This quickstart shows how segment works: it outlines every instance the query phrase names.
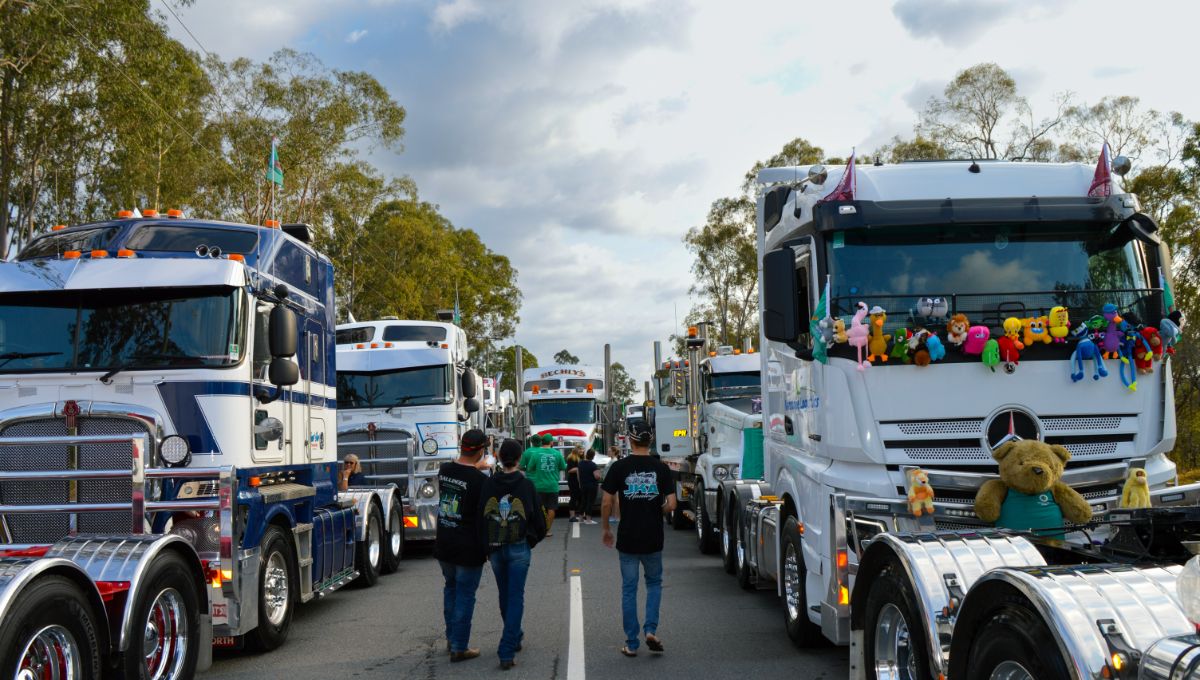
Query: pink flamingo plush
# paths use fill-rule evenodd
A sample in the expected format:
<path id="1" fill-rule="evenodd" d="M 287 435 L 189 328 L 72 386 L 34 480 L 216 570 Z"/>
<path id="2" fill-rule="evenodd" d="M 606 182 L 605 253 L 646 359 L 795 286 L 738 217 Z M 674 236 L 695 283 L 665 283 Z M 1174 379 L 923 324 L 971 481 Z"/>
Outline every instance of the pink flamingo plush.
<path id="1" fill-rule="evenodd" d="M 868 306 L 860 300 L 857 304 L 857 310 L 852 319 L 847 335 L 849 344 L 855 347 L 857 351 L 858 364 L 857 371 L 865 371 L 865 367 L 870 364 L 864 364 L 864 351 L 868 343 L 870 329 L 863 321 L 868 314 Z"/>

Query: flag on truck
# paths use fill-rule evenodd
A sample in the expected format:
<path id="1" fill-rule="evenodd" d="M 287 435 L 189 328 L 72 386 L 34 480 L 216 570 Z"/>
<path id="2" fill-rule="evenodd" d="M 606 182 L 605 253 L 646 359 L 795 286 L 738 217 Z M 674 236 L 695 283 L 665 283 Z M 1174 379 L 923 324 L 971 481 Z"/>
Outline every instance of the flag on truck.
<path id="1" fill-rule="evenodd" d="M 1099 160 L 1091 183 L 1088 192 L 1088 197 L 1098 197 L 1103 198 L 1111 196 L 1112 192 L 1111 165 L 1108 142 L 1104 142 Z"/>
<path id="2" fill-rule="evenodd" d="M 1160 286 L 1163 292 L 1163 301 L 1164 313 L 1174 312 L 1175 306 L 1173 295 L 1168 282 L 1161 267 L 1159 267 L 1158 272 Z"/>
<path id="3" fill-rule="evenodd" d="M 828 340 L 832 335 L 833 321 L 828 311 L 829 305 L 830 281 L 827 275 L 826 284 L 810 321 L 810 332 L 813 339 L 813 358 L 823 364 L 828 363 Z"/>
<path id="4" fill-rule="evenodd" d="M 284 175 L 283 171 L 279 163 L 277 151 L 278 139 L 273 136 L 272 141 L 268 167 L 265 175 L 266 179 L 282 188 Z"/>

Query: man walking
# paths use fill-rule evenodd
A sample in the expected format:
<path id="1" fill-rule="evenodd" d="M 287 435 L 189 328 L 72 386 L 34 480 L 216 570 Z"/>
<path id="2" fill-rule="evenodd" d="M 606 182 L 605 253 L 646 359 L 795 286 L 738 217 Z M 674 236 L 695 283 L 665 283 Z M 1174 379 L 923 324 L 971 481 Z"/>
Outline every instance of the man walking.
<path id="1" fill-rule="evenodd" d="M 498 650 L 501 670 L 510 670 L 515 664 L 515 653 L 521 649 L 523 640 L 522 621 L 524 605 L 524 590 L 531 559 L 531 549 L 545 534 L 545 520 L 534 485 L 517 469 L 523 451 L 517 440 L 507 439 L 500 446 L 499 457 L 501 468 L 483 485 L 480 524 L 499 593 L 499 605 L 504 627 Z"/>
<path id="2" fill-rule="evenodd" d="M 438 560 L 444 576 L 444 615 L 448 650 L 452 663 L 479 657 L 479 650 L 468 647 L 475 601 L 485 559 L 485 551 L 479 528 L 480 501 L 483 484 L 488 479 L 477 467 L 487 443 L 486 435 L 481 429 L 470 429 L 461 437 L 459 458 L 440 466 L 438 474 L 440 497 L 434 554 Z"/>
<path id="3" fill-rule="evenodd" d="M 542 445 L 526 450 L 520 462 L 520 467 L 533 483 L 536 490 L 541 498 L 542 507 L 546 515 L 546 536 L 553 536 L 552 527 L 558 505 L 559 482 L 561 474 L 566 468 L 565 460 L 560 451 L 548 447 L 553 441 L 552 435 L 543 435 L 537 439 Z"/>
<path id="4" fill-rule="evenodd" d="M 639 628 L 637 600 L 639 565 L 644 572 L 646 587 L 645 622 L 642 628 L 647 646 L 652 652 L 661 653 L 665 649 L 657 634 L 662 585 L 663 515 L 674 510 L 676 503 L 673 478 L 670 469 L 660 460 L 651 456 L 649 450 L 652 434 L 648 424 L 636 420 L 629 429 L 632 454 L 611 465 L 601 487 L 604 493 L 601 512 L 602 538 L 604 545 L 612 548 L 615 540 L 609 522 L 615 505 L 619 503 L 620 521 L 615 543 L 619 556 L 622 581 L 622 611 L 626 645 L 619 651 L 630 658 L 637 655 Z"/>

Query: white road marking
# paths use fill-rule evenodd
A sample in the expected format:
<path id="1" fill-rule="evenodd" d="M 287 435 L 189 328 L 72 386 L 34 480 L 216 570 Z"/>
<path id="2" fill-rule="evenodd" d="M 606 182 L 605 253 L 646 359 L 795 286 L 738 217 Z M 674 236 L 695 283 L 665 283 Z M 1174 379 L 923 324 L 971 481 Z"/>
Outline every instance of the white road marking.
<path id="1" fill-rule="evenodd" d="M 576 539 L 580 538 L 580 524 L 575 522 L 572 526 L 572 538 L 576 538 Z"/>
<path id="2" fill-rule="evenodd" d="M 570 580 L 570 605 L 569 644 L 567 668 L 567 680 L 585 680 L 584 634 L 582 608 L 582 588 L 580 575 L 571 575 Z"/>

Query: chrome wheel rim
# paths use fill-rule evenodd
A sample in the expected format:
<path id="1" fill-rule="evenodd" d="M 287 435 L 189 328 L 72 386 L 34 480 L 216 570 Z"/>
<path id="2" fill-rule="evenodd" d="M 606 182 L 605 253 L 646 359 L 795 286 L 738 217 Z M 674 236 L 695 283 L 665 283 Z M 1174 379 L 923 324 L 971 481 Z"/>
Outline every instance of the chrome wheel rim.
<path id="1" fill-rule="evenodd" d="M 25 646 L 18 663 L 15 680 L 74 680 L 82 677 L 81 659 L 82 655 L 74 638 L 68 630 L 59 625 L 51 625 L 43 628 L 33 635 Z"/>
<path id="2" fill-rule="evenodd" d="M 724 555 L 729 555 L 731 548 L 731 543 L 729 535 L 730 531 L 727 522 L 721 529 L 721 534 L 722 550 Z"/>
<path id="3" fill-rule="evenodd" d="M 273 625 L 278 626 L 283 622 L 286 616 L 289 604 L 289 590 L 288 575 L 283 554 L 277 551 L 272 553 L 268 559 L 262 591 L 263 602 L 268 621 Z"/>
<path id="4" fill-rule="evenodd" d="M 702 541 L 704 536 L 702 522 L 702 518 L 704 510 L 702 504 L 697 510 L 695 516 L 695 523 L 697 538 L 698 541 Z"/>
<path id="5" fill-rule="evenodd" d="M 800 605 L 801 581 L 797 555 L 793 545 L 788 543 L 785 554 L 784 569 L 784 580 L 785 598 L 789 620 L 796 620 L 801 616 Z"/>
<path id="6" fill-rule="evenodd" d="M 880 611 L 875 622 L 874 652 L 876 675 L 880 680 L 917 680 L 917 658 L 912 647 L 908 626 L 902 612 L 893 603 L 887 603 Z"/>
<path id="7" fill-rule="evenodd" d="M 739 534 L 736 541 L 736 549 L 737 563 L 740 568 L 745 566 L 745 550 L 742 538 Z"/>
<path id="8" fill-rule="evenodd" d="M 382 550 L 382 539 L 379 524 L 373 516 L 368 522 L 367 538 L 368 544 L 368 558 L 372 567 L 378 567 Z"/>
<path id="9" fill-rule="evenodd" d="M 990 680 L 1034 680 L 1033 675 L 1020 664 L 1014 661 L 1004 661 L 993 670 L 990 676 Z"/>
<path id="10" fill-rule="evenodd" d="M 148 612 L 145 624 L 143 648 L 144 659 L 147 676 L 150 680 L 160 680 L 181 677 L 186 660 L 188 648 L 187 613 L 181 594 L 173 588 L 166 588 L 157 595 Z"/>
<path id="11" fill-rule="evenodd" d="M 398 515 L 393 517 L 393 521 L 389 533 L 389 543 L 391 556 L 399 557 L 401 549 L 403 527 L 402 522 Z"/>

